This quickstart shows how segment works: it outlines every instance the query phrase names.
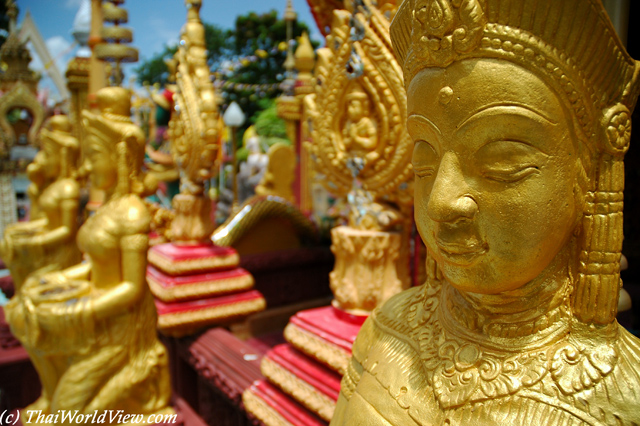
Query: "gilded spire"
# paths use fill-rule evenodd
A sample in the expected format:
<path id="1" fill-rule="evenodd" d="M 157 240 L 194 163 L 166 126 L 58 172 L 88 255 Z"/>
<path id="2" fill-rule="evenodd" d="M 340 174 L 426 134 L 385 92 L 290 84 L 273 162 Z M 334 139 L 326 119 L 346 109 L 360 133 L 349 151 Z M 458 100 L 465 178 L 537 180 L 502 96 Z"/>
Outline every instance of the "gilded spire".
<path id="1" fill-rule="evenodd" d="M 292 0 L 287 0 L 287 5 L 285 10 L 284 17 L 285 21 L 295 21 L 297 18 L 297 14 L 293 7 Z"/>
<path id="2" fill-rule="evenodd" d="M 299 73 L 311 73 L 315 64 L 315 54 L 307 33 L 306 30 L 300 37 L 298 46 L 295 53 L 295 65 Z"/>
<path id="3" fill-rule="evenodd" d="M 9 34 L 14 33 L 16 30 L 17 24 L 18 9 L 14 1 L 15 0 L 6 0 L 7 15 L 9 19 Z"/>

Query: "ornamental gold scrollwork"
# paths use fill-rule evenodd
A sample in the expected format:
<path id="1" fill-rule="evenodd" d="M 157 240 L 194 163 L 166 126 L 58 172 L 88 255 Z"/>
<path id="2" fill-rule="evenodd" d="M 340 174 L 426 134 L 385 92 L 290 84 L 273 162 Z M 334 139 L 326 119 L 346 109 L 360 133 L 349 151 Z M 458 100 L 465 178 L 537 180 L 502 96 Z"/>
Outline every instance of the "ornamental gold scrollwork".
<path id="1" fill-rule="evenodd" d="M 37 136 L 44 120 L 44 111 L 42 106 L 38 101 L 36 96 L 30 89 L 28 85 L 21 81 L 17 81 L 10 90 L 3 94 L 0 100 L 0 129 L 2 129 L 2 138 L 0 148 L 0 155 L 8 155 L 8 150 L 16 143 L 16 137 L 14 129 L 7 120 L 7 113 L 14 108 L 26 108 L 33 116 L 33 120 L 27 136 L 28 141 L 32 146 L 36 146 Z"/>
<path id="2" fill-rule="evenodd" d="M 373 2 L 357 0 L 345 3 L 346 10 L 334 10 L 331 32 L 327 37 L 327 47 L 319 50 L 315 74 L 317 81 L 314 94 L 307 96 L 304 101 L 312 141 L 308 145 L 316 169 L 326 177 L 321 182 L 336 196 L 346 196 L 349 206 L 348 225 L 332 229 L 332 250 L 336 257 L 336 265 L 330 276 L 335 306 L 353 312 L 368 313 L 392 295 L 409 286 L 408 235 L 410 231 L 412 198 L 408 196 L 412 174 L 410 137 L 403 123 L 406 119 L 406 97 L 402 85 L 402 71 L 393 54 L 389 34 L 389 18 L 395 11 L 394 2 L 385 2 L 384 10 Z"/>
<path id="3" fill-rule="evenodd" d="M 411 142 L 404 126 L 406 106 L 406 97 L 403 91 L 401 69 L 393 55 L 389 39 L 389 21 L 377 8 L 369 5 L 369 17 L 362 13 L 352 13 L 346 10 L 334 10 L 332 32 L 327 38 L 327 47 L 319 50 L 316 71 L 317 84 L 315 94 L 308 96 L 305 100 L 311 125 L 311 135 L 313 142 L 309 147 L 318 169 L 327 176 L 325 183 L 330 192 L 336 195 L 345 195 L 352 189 L 353 175 L 348 166 L 349 161 L 358 158 L 364 159 L 364 166 L 357 176 L 364 190 L 369 192 L 374 199 L 390 194 L 411 177 Z M 351 39 L 352 19 L 357 22 L 362 39 L 355 41 Z M 349 74 L 349 69 L 355 73 Z"/>

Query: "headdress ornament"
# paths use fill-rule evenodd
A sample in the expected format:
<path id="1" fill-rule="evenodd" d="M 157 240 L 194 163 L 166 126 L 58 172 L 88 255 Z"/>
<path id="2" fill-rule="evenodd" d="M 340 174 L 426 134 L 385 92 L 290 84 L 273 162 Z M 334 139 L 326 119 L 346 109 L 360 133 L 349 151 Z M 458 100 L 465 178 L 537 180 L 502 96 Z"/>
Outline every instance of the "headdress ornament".
<path id="1" fill-rule="evenodd" d="M 599 0 L 551 0 L 527 1 L 505 0 L 404 0 L 390 28 L 395 52 L 404 69 L 406 85 L 424 67 L 445 67 L 456 60 L 481 57 L 504 59 L 516 63 L 541 75 L 550 77 L 574 110 L 578 121 L 589 140 L 601 139 L 600 123 L 603 114 L 618 124 L 630 117 L 630 113 L 619 108 L 609 113 L 602 111 L 618 104 L 631 112 L 636 102 L 640 88 L 637 79 L 640 69 L 623 47 L 602 5 Z M 618 152 L 626 150 L 625 142 L 605 129 L 608 150 Z"/>

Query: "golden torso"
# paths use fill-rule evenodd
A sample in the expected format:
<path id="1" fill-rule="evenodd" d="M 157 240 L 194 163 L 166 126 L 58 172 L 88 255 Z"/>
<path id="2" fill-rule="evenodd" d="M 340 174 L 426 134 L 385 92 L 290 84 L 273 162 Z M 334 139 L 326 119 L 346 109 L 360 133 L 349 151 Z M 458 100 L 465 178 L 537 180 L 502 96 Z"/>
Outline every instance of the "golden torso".
<path id="1" fill-rule="evenodd" d="M 148 226 L 143 217 L 131 223 L 127 223 L 126 228 L 122 219 L 129 214 L 136 216 L 145 215 L 146 208 L 137 196 L 126 196 L 110 200 L 104 207 L 98 210 L 94 216 L 90 217 L 79 231 L 77 241 L 80 250 L 88 255 L 92 265 L 91 282 L 96 289 L 103 288 L 108 288 L 122 281 L 122 266 L 120 262 L 121 255 L 120 240 L 122 236 L 140 233 L 145 233 Z"/>
<path id="2" fill-rule="evenodd" d="M 47 219 L 47 229 L 54 229 L 63 225 L 63 220 L 62 203 L 68 200 L 77 203 L 79 198 L 79 184 L 75 179 L 69 178 L 65 178 L 56 181 L 45 189 L 42 193 L 39 199 L 39 207 Z"/>
<path id="3" fill-rule="evenodd" d="M 640 402 L 640 375 L 637 370 L 640 359 L 640 346 L 635 338 L 615 323 L 602 329 L 580 329 L 570 324 L 560 312 L 540 316 L 537 324 L 541 329 L 526 336 L 488 338 L 459 324 L 443 305 L 447 305 L 447 291 L 427 284 L 407 291 L 393 298 L 365 323 L 354 346 L 352 362 L 342 384 L 342 393 L 332 425 L 542 425 L 583 425 L 638 424 L 640 417 L 637 407 Z M 517 334 L 517 329 L 503 329 L 506 334 Z"/>
<path id="4" fill-rule="evenodd" d="M 7 253 L 5 256 L 10 268 L 16 289 L 20 288 L 29 275 L 37 275 L 48 271 L 61 269 L 72 265 L 80 261 L 80 254 L 75 241 L 77 226 L 77 213 L 79 198 L 79 184 L 72 178 L 62 178 L 49 185 L 40 195 L 38 199 L 38 208 L 41 214 L 40 219 L 14 224 L 7 228 L 4 237 L 10 248 L 11 254 Z"/>

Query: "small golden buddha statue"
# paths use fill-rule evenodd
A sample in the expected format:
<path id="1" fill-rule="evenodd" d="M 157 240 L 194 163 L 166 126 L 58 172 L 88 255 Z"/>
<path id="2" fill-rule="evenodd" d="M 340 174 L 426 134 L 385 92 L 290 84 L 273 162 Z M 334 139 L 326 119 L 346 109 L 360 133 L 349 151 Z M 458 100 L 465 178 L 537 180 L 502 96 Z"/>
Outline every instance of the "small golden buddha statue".
<path id="1" fill-rule="evenodd" d="M 272 195 L 280 197 L 292 203 L 296 201 L 291 187 L 295 179 L 296 155 L 294 150 L 291 146 L 279 142 L 270 147 L 268 154 L 268 161 L 265 172 L 261 180 L 255 189 L 256 194 L 264 196 Z"/>
<path id="2" fill-rule="evenodd" d="M 346 95 L 347 105 L 347 119 L 342 132 L 344 147 L 345 151 L 361 154 L 365 158 L 370 161 L 377 159 L 378 154 L 375 150 L 378 144 L 378 134 L 376 122 L 371 117 L 371 110 L 369 96 L 358 84 L 355 84 L 352 90 Z"/>
<path id="3" fill-rule="evenodd" d="M 37 275 L 52 270 L 58 270 L 72 265 L 80 261 L 80 254 L 75 242 L 78 225 L 79 185 L 76 179 L 79 148 L 78 140 L 71 134 L 71 125 L 68 117 L 61 115 L 51 117 L 45 127 L 40 131 L 42 146 L 34 161 L 26 170 L 32 182 L 28 190 L 32 203 L 32 221 L 14 224 L 6 228 L 3 239 L 0 243 L 0 255 L 9 266 L 17 293 L 28 275 Z"/>
<path id="4" fill-rule="evenodd" d="M 623 48 L 599 0 L 404 0 L 391 27 L 391 39 L 403 69 L 408 98 L 407 127 L 414 141 L 415 221 L 428 250 L 427 283 L 394 296 L 365 322 L 355 343 L 332 425 L 640 425 L 640 342 L 616 323 L 620 255 L 622 245 L 623 157 L 630 143 L 631 112 L 637 100 L 639 67 Z"/>
<path id="5" fill-rule="evenodd" d="M 144 134 L 130 120 L 130 95 L 128 90 L 116 86 L 98 90 L 97 97 L 100 116 L 84 110 L 83 115 L 88 134 L 86 145 L 86 166 L 92 185 L 107 193 L 107 201 L 79 228 L 77 242 L 80 250 L 86 254 L 88 261 L 69 268 L 28 279 L 18 297 L 13 298 L 6 308 L 6 316 L 14 334 L 31 354 L 43 384 L 42 397 L 27 409 L 40 409 L 45 415 L 60 410 L 77 410 L 82 414 L 92 413 L 96 410 L 123 409 L 128 414 L 154 414 L 167 409 L 170 390 L 166 351 L 156 338 L 156 310 L 145 279 L 150 215 L 140 196 L 149 189 L 140 172 L 144 155 Z"/>

